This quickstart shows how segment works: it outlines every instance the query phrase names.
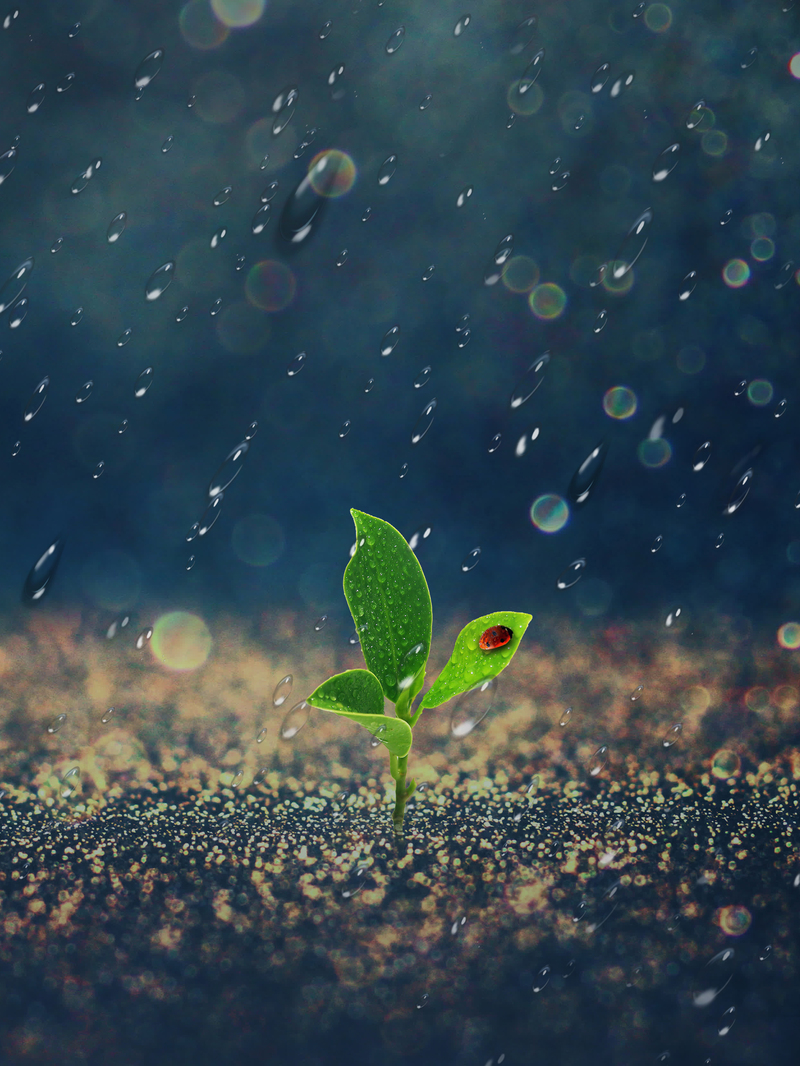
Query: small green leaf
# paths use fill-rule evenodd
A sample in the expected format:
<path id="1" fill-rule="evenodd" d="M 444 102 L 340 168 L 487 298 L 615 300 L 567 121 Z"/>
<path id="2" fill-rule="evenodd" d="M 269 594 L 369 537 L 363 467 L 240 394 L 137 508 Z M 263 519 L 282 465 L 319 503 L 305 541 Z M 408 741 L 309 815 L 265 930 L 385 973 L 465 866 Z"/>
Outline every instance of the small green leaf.
<path id="1" fill-rule="evenodd" d="M 395 703 L 401 694 L 417 684 L 430 652 L 432 625 L 432 608 L 428 587 L 418 560 L 400 533 L 387 522 L 356 510 L 351 510 L 356 528 L 356 551 L 345 569 L 344 592 L 355 623 L 367 667 L 379 679 L 385 697 Z"/>
<path id="2" fill-rule="evenodd" d="M 392 755 L 400 757 L 408 756 L 412 741 L 412 732 L 406 721 L 384 715 L 384 695 L 378 678 L 367 670 L 350 670 L 327 679 L 305 701 L 318 709 L 326 710 L 356 722 L 384 743 Z"/>
<path id="3" fill-rule="evenodd" d="M 453 697 L 469 690 L 485 681 L 498 675 L 508 664 L 515 653 L 532 617 L 528 614 L 516 612 L 500 611 L 476 619 L 469 623 L 457 637 L 453 653 L 434 684 L 422 700 L 420 709 L 437 707 Z M 482 650 L 478 643 L 482 633 L 494 626 L 504 626 L 511 630 L 513 636 L 509 643 L 489 651 Z"/>

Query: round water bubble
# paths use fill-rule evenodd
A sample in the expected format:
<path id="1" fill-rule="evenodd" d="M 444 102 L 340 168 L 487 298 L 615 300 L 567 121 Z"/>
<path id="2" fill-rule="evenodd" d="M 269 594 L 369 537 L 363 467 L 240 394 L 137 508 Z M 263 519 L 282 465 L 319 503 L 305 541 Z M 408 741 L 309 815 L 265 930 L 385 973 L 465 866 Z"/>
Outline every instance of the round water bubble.
<path id="1" fill-rule="evenodd" d="M 304 699 L 296 704 L 289 710 L 284 718 L 279 730 L 279 735 L 282 740 L 289 741 L 295 738 L 301 729 L 307 724 L 309 716 L 309 706 Z"/>
<path id="2" fill-rule="evenodd" d="M 272 701 L 274 707 L 279 707 L 283 705 L 291 692 L 293 684 L 293 675 L 288 674 L 279 680 L 273 692 Z"/>
<path id="3" fill-rule="evenodd" d="M 470 551 L 461 563 L 461 568 L 462 572 L 468 572 L 473 569 L 478 564 L 481 554 L 481 547 L 476 547 Z"/>
<path id="4" fill-rule="evenodd" d="M 547 283 L 536 285 L 528 297 L 528 305 L 535 316 L 542 321 L 552 321 L 559 317 L 564 312 L 567 302 L 567 296 L 564 290 L 556 283 Z"/>
<path id="5" fill-rule="evenodd" d="M 478 724 L 482 721 L 492 708 L 497 688 L 497 678 L 491 678 L 476 686 L 461 697 L 453 709 L 450 722 L 450 731 L 453 736 L 460 739 L 470 734 Z"/>
<path id="6" fill-rule="evenodd" d="M 412 445 L 416 445 L 425 436 L 432 425 L 437 404 L 437 399 L 433 398 L 425 407 L 421 413 L 412 431 L 411 438 Z"/>
<path id="7" fill-rule="evenodd" d="M 556 587 L 560 590 L 564 590 L 573 587 L 581 578 L 586 567 L 586 558 L 579 558 L 570 563 L 559 576 L 556 582 Z"/>
<path id="8" fill-rule="evenodd" d="M 531 506 L 530 515 L 533 525 L 539 530 L 549 534 L 557 532 L 564 528 L 569 518 L 569 508 L 565 500 L 555 494 L 543 494 L 537 498 Z"/>

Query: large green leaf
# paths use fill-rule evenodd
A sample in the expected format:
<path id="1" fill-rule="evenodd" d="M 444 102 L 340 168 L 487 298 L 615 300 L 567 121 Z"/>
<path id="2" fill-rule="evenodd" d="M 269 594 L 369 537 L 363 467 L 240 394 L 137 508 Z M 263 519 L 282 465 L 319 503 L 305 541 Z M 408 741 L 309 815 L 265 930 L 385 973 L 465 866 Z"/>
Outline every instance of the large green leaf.
<path id="1" fill-rule="evenodd" d="M 432 628 L 432 608 L 428 587 L 418 560 L 400 533 L 387 522 L 356 510 L 351 510 L 356 528 L 356 550 L 344 572 L 344 592 L 355 623 L 367 667 L 379 680 L 384 694 L 393 703 L 410 688 L 418 690 L 430 650 Z"/>
<path id="2" fill-rule="evenodd" d="M 384 743 L 392 755 L 400 757 L 408 756 L 412 741 L 412 732 L 407 722 L 384 714 L 384 696 L 380 683 L 375 675 L 366 670 L 350 670 L 327 679 L 305 701 L 318 709 L 326 710 L 356 722 Z"/>
<path id="3" fill-rule="evenodd" d="M 497 676 L 508 664 L 515 653 L 532 617 L 528 614 L 516 612 L 498 611 L 476 619 L 469 623 L 458 636 L 451 656 L 435 683 L 423 698 L 420 709 L 437 707 L 453 697 L 471 689 L 486 680 Z M 511 641 L 504 646 L 488 651 L 479 648 L 479 639 L 484 632 L 494 626 L 504 626 L 511 630 L 513 635 Z"/>

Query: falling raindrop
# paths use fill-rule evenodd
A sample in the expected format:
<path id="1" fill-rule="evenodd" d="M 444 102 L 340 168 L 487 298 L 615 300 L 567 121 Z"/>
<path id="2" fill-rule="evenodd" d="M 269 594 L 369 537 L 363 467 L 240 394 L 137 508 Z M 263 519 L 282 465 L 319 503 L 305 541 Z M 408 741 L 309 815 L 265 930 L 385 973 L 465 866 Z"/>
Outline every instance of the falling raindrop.
<path id="1" fill-rule="evenodd" d="M 30 114 L 35 113 L 39 108 L 43 102 L 45 94 L 45 83 L 38 83 L 31 91 L 27 99 L 26 106 L 26 111 Z"/>
<path id="2" fill-rule="evenodd" d="M 34 257 L 30 257 L 16 268 L 0 288 L 0 314 L 16 302 L 24 290 L 27 283 L 27 278 L 34 266 Z"/>
<path id="3" fill-rule="evenodd" d="M 187 559 L 185 568 L 188 572 L 194 567 L 196 560 L 196 555 L 190 555 Z"/>
<path id="4" fill-rule="evenodd" d="M 462 572 L 467 572 L 473 569 L 477 564 L 481 555 L 481 547 L 476 547 L 470 551 L 461 563 L 461 568 Z"/>
<path id="5" fill-rule="evenodd" d="M 385 45 L 385 50 L 388 55 L 394 54 L 402 46 L 405 36 L 405 26 L 400 26 L 391 34 Z"/>
<path id="6" fill-rule="evenodd" d="M 93 389 L 93 381 L 88 379 L 81 387 L 77 393 L 75 399 L 76 404 L 82 404 L 90 397 Z"/>
<path id="7" fill-rule="evenodd" d="M 696 288 L 697 280 L 697 272 L 693 270 L 687 274 L 681 283 L 679 290 L 678 297 L 680 301 L 685 301 L 690 297 Z"/>
<path id="8" fill-rule="evenodd" d="M 533 993 L 540 993 L 548 984 L 551 970 L 549 966 L 545 965 L 536 974 L 532 988 Z"/>
<path id="9" fill-rule="evenodd" d="M 739 396 L 743 394 L 746 390 L 748 382 L 744 379 L 738 382 L 734 390 L 734 395 Z"/>
<path id="10" fill-rule="evenodd" d="M 657 183 L 664 181 L 669 174 L 674 170 L 677 165 L 679 157 L 680 147 L 679 143 L 673 143 L 663 150 L 657 158 L 652 169 L 652 180 Z"/>
<path id="11" fill-rule="evenodd" d="M 629 71 L 619 77 L 613 82 L 609 91 L 609 98 L 614 99 L 620 96 L 624 89 L 630 88 L 635 78 L 635 72 Z"/>
<path id="12" fill-rule="evenodd" d="M 47 733 L 52 735 L 58 732 L 64 725 L 67 721 L 67 714 L 61 713 L 51 720 L 48 724 L 46 728 Z"/>
<path id="13" fill-rule="evenodd" d="M 472 195 L 474 190 L 473 185 L 468 185 L 459 193 L 456 202 L 456 207 L 461 208 Z"/>
<path id="14" fill-rule="evenodd" d="M 411 438 L 412 445 L 416 445 L 426 434 L 432 425 L 437 404 L 437 399 L 433 398 L 425 407 L 421 413 L 412 431 Z"/>
<path id="15" fill-rule="evenodd" d="M 719 533 L 716 538 L 714 545 L 715 549 L 719 548 L 723 545 L 725 537 L 724 533 Z"/>
<path id="16" fill-rule="evenodd" d="M 593 327 L 593 332 L 598 335 L 604 328 L 608 320 L 608 310 L 602 309 L 598 314 Z"/>
<path id="17" fill-rule="evenodd" d="M 663 544 L 663 535 L 657 535 L 651 547 L 651 553 L 655 553 L 659 551 Z"/>
<path id="18" fill-rule="evenodd" d="M 26 317 L 28 308 L 28 301 L 27 297 L 21 297 L 12 307 L 8 319 L 8 325 L 10 329 L 15 329 L 19 327 Z"/>
<path id="19" fill-rule="evenodd" d="M 105 469 L 105 461 L 99 461 L 94 468 L 92 472 L 92 478 L 96 480 L 102 475 Z"/>
<path id="20" fill-rule="evenodd" d="M 419 110 L 422 111 L 426 110 L 432 100 L 432 94 L 426 94 L 419 104 Z"/>
<path id="21" fill-rule="evenodd" d="M 670 628 L 674 626 L 682 613 L 682 609 L 679 607 L 668 613 L 665 620 L 665 627 Z"/>
<path id="22" fill-rule="evenodd" d="M 608 745 L 601 745 L 593 755 L 588 762 L 587 767 L 590 776 L 595 777 L 599 776 L 608 763 Z"/>
<path id="23" fill-rule="evenodd" d="M 292 740 L 307 723 L 309 716 L 309 705 L 303 700 L 292 707 L 287 713 L 280 727 L 279 734 L 282 740 Z"/>
<path id="24" fill-rule="evenodd" d="M 324 23 L 318 33 L 318 38 L 321 40 L 325 40 L 329 35 L 331 31 L 332 27 L 332 22 L 329 20 Z"/>
<path id="25" fill-rule="evenodd" d="M 385 159 L 378 170 L 377 181 L 379 186 L 384 186 L 388 184 L 396 171 L 397 167 L 397 156 L 393 153 Z"/>
<path id="26" fill-rule="evenodd" d="M 75 38 L 78 34 L 80 30 L 81 26 L 81 22 L 76 22 L 70 29 L 68 32 L 68 37 L 71 39 Z"/>
<path id="27" fill-rule="evenodd" d="M 176 315 L 176 322 L 179 323 L 184 322 L 189 312 L 189 307 L 186 305 L 179 309 Z"/>
<path id="28" fill-rule="evenodd" d="M 64 77 L 56 86 L 56 92 L 61 93 L 66 92 L 74 83 L 76 75 L 75 72 L 70 72 L 64 76 Z"/>
<path id="29" fill-rule="evenodd" d="M 224 497 L 224 493 L 220 493 L 214 497 L 206 508 L 201 518 L 198 523 L 197 536 L 201 537 L 206 535 L 217 521 L 221 513 L 221 508 Z"/>
<path id="30" fill-rule="evenodd" d="M 134 85 L 137 90 L 141 91 L 151 83 L 160 71 L 162 66 L 164 55 L 163 49 L 157 49 L 150 53 L 141 61 L 134 74 Z"/>
<path id="31" fill-rule="evenodd" d="M 753 469 L 749 468 L 739 478 L 723 511 L 723 515 L 730 515 L 736 512 L 741 506 L 749 493 L 753 477 Z"/>
<path id="32" fill-rule="evenodd" d="M 162 143 L 160 151 L 164 154 L 166 154 L 170 151 L 174 144 L 174 135 L 169 135 Z"/>
<path id="33" fill-rule="evenodd" d="M 375 379 L 371 377 L 367 380 L 364 386 L 364 393 L 367 394 L 371 392 L 374 387 L 375 383 Z"/>
<path id="34" fill-rule="evenodd" d="M 112 706 L 107 709 L 102 716 L 101 719 L 102 724 L 108 724 L 111 720 L 115 713 L 115 708 Z"/>
<path id="35" fill-rule="evenodd" d="M 733 213 L 732 209 L 727 209 L 724 213 L 720 219 L 720 225 L 723 226 L 727 225 L 731 220 Z"/>
<path id="36" fill-rule="evenodd" d="M 37 386 L 34 390 L 23 413 L 23 422 L 28 423 L 34 418 L 41 408 L 46 400 L 50 380 L 47 375 Z"/>
<path id="37" fill-rule="evenodd" d="M 756 138 L 754 145 L 754 152 L 760 152 L 771 139 L 771 131 L 766 131 Z"/>
<path id="38" fill-rule="evenodd" d="M 407 475 L 409 468 L 408 462 L 404 462 L 401 466 L 399 473 L 399 478 L 402 479 Z"/>
<path id="39" fill-rule="evenodd" d="M 642 695 L 645 687 L 641 684 L 635 688 L 631 694 L 630 698 L 632 702 L 637 701 Z"/>
<path id="40" fill-rule="evenodd" d="M 471 733 L 490 711 L 494 701 L 497 687 L 497 678 L 492 678 L 484 681 L 463 695 L 458 701 L 452 711 L 450 723 L 450 731 L 453 736 L 460 739 Z"/>
<path id="41" fill-rule="evenodd" d="M 385 357 L 391 354 L 399 342 L 400 329 L 400 325 L 393 325 L 385 334 L 380 345 L 380 354 Z"/>
<path id="42" fill-rule="evenodd" d="M 336 267 L 342 267 L 346 263 L 348 256 L 348 251 L 345 247 L 339 254 L 336 259 L 335 263 Z"/>
<path id="43" fill-rule="evenodd" d="M 238 253 L 235 257 L 235 269 L 238 273 L 243 270 L 246 262 L 246 258 L 244 254 Z"/>
<path id="44" fill-rule="evenodd" d="M 270 219 L 271 215 L 271 204 L 265 201 L 257 210 L 253 217 L 251 224 L 251 231 L 254 235 L 258 235 L 264 230 Z"/>
<path id="45" fill-rule="evenodd" d="M 221 189 L 213 198 L 212 203 L 213 207 L 219 207 L 228 201 L 232 192 L 232 186 L 228 185 Z"/>
<path id="46" fill-rule="evenodd" d="M 63 238 L 57 238 L 53 243 L 50 248 L 50 253 L 54 254 L 60 250 L 63 245 Z M 0 183 L 2 183 L 2 178 L 0 175 Z"/>
<path id="47" fill-rule="evenodd" d="M 453 35 L 456 37 L 460 36 L 469 25 L 471 20 L 471 16 L 468 13 L 460 18 L 454 26 Z"/>
<path id="48" fill-rule="evenodd" d="M 559 726 L 563 728 L 567 726 L 571 718 L 574 709 L 570 706 L 564 711 L 560 717 L 559 722 Z"/>
<path id="49" fill-rule="evenodd" d="M 421 388 L 425 386 L 431 378 L 432 368 L 426 365 L 413 381 L 414 388 Z"/>
<path id="50" fill-rule="evenodd" d="M 272 699 L 274 707 L 281 707 L 290 694 L 292 689 L 293 681 L 293 675 L 287 674 L 278 681 L 274 690 Z"/>
<path id="51" fill-rule="evenodd" d="M 785 412 L 787 408 L 787 401 L 785 398 L 781 400 L 778 403 L 773 417 L 778 418 L 782 417 Z"/>
<path id="52" fill-rule="evenodd" d="M 579 558 L 568 565 L 558 578 L 556 584 L 558 590 L 564 590 L 573 587 L 582 578 L 586 565 L 586 558 Z"/>
<path id="53" fill-rule="evenodd" d="M 705 441 L 697 449 L 692 460 L 692 467 L 693 471 L 698 472 L 702 470 L 707 464 L 710 458 L 711 452 L 711 441 Z"/>
<path id="54" fill-rule="evenodd" d="M 502 437 L 501 433 L 496 433 L 492 438 L 489 444 L 488 449 L 488 453 L 493 453 L 499 449 L 501 443 Z"/>
<path id="55" fill-rule="evenodd" d="M 462 330 L 458 338 L 457 343 L 458 348 L 462 349 L 468 345 L 471 338 L 471 330 L 467 328 Z"/>
<path id="56" fill-rule="evenodd" d="M 678 498 L 676 505 L 677 508 L 682 508 L 686 502 L 687 497 L 685 493 L 681 493 Z"/>
<path id="57" fill-rule="evenodd" d="M 148 645 L 153 635 L 153 628 L 148 626 L 143 629 L 137 637 L 135 643 L 135 648 L 140 651 L 144 649 L 144 647 Z"/>
<path id="58" fill-rule="evenodd" d="M 652 209 L 647 208 L 636 220 L 630 228 L 611 264 L 611 269 L 613 280 L 618 281 L 627 274 L 638 260 L 643 252 L 648 240 L 649 229 L 653 219 Z"/>
<path id="59" fill-rule="evenodd" d="M 293 358 L 287 368 L 287 376 L 292 377 L 300 373 L 305 365 L 307 356 L 305 352 L 300 352 Z"/>
<path id="60" fill-rule="evenodd" d="M 368 206 L 362 215 L 361 220 L 363 222 L 367 222 L 371 218 L 372 212 L 372 208 Z"/>
<path id="61" fill-rule="evenodd" d="M 174 261 L 167 261 L 156 269 L 151 275 L 145 286 L 145 296 L 148 301 L 153 301 L 159 298 L 164 293 L 171 283 L 173 279 L 175 265 Z"/>
<path id="62" fill-rule="evenodd" d="M 226 227 L 220 227 L 212 236 L 210 242 L 210 246 L 212 249 L 217 248 L 228 232 Z"/>
<path id="63" fill-rule="evenodd" d="M 595 72 L 591 80 L 590 89 L 593 94 L 599 93 L 605 86 L 609 78 L 610 63 L 604 62 Z"/>
<path id="64" fill-rule="evenodd" d="M 320 632 L 324 628 L 326 624 L 328 619 L 328 615 L 321 615 L 317 620 L 314 625 L 315 632 Z"/>
<path id="65" fill-rule="evenodd" d="M 350 430 L 351 426 L 351 420 L 347 419 L 341 426 L 338 432 L 339 439 L 342 439 L 347 436 Z"/>
<path id="66" fill-rule="evenodd" d="M 134 393 L 135 398 L 140 398 L 144 396 L 152 384 L 153 378 L 153 367 L 147 367 L 138 376 L 135 384 Z"/>
<path id="67" fill-rule="evenodd" d="M 432 527 L 428 525 L 421 527 L 415 531 L 409 539 L 409 548 L 415 552 L 421 541 L 428 539 L 432 531 Z"/>
<path id="68" fill-rule="evenodd" d="M 116 215 L 112 220 L 108 227 L 106 238 L 108 243 L 115 243 L 125 230 L 127 219 L 127 214 L 123 211 Z"/>
<path id="69" fill-rule="evenodd" d="M 532 364 L 517 384 L 512 392 L 510 400 L 510 409 L 517 409 L 527 402 L 540 386 L 543 380 L 543 372 L 550 360 L 550 352 L 545 352 Z"/>
<path id="70" fill-rule="evenodd" d="M 608 442 L 604 440 L 597 445 L 582 462 L 574 473 L 567 490 L 567 497 L 577 506 L 582 506 L 587 503 L 595 489 L 604 465 L 608 451 Z"/>
<path id="71" fill-rule="evenodd" d="M 343 99 L 346 94 L 346 87 L 342 82 L 342 78 L 345 71 L 345 64 L 339 64 L 331 70 L 327 78 L 327 83 L 331 91 L 331 99 L 335 101 Z"/>
<path id="72" fill-rule="evenodd" d="M 430 264 L 425 270 L 422 275 L 422 281 L 426 282 L 430 280 L 435 270 L 435 264 Z"/>
<path id="73" fill-rule="evenodd" d="M 209 309 L 209 314 L 213 317 L 219 314 L 222 309 L 223 303 L 222 297 L 217 297 L 212 303 Z"/>
<path id="74" fill-rule="evenodd" d="M 241 471 L 244 459 L 249 449 L 248 441 L 241 441 L 227 456 L 209 483 L 208 495 L 211 500 L 225 491 Z"/>
<path id="75" fill-rule="evenodd" d="M 681 722 L 679 722 L 669 728 L 662 741 L 662 746 L 665 748 L 670 748 L 680 739 L 683 731 L 683 726 Z"/>
<path id="76" fill-rule="evenodd" d="M 416 1003 L 416 1009 L 420 1010 L 424 1008 L 428 1003 L 430 998 L 428 993 L 423 993 L 420 997 L 419 1002 Z"/>
<path id="77" fill-rule="evenodd" d="M 80 772 L 79 767 L 76 766 L 67 771 L 62 779 L 62 786 L 60 792 L 61 798 L 66 799 L 71 798 L 74 794 L 79 784 Z"/>

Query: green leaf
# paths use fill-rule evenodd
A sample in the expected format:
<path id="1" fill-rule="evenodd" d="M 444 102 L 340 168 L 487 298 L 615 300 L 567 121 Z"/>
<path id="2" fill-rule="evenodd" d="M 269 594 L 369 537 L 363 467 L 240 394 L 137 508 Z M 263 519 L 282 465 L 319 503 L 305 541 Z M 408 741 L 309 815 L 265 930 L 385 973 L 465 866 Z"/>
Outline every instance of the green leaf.
<path id="1" fill-rule="evenodd" d="M 369 671 L 360 669 L 347 671 L 327 679 L 305 701 L 318 709 L 326 710 L 356 722 L 384 743 L 392 755 L 400 757 L 408 755 L 412 742 L 412 732 L 406 721 L 384 715 L 384 696 L 379 680 Z"/>
<path id="2" fill-rule="evenodd" d="M 395 703 L 404 692 L 419 685 L 430 651 L 432 627 L 432 608 L 428 587 L 418 560 L 400 533 L 387 522 L 356 510 L 351 510 L 356 528 L 356 551 L 345 569 L 344 592 L 355 623 L 367 667 L 379 679 L 385 697 Z"/>
<path id="3" fill-rule="evenodd" d="M 498 675 L 508 664 L 515 653 L 532 617 L 528 614 L 516 612 L 500 611 L 476 619 L 469 623 L 457 637 L 453 653 L 434 684 L 423 699 L 419 709 L 438 707 L 453 697 L 469 690 L 485 681 Z M 504 646 L 488 651 L 481 650 L 478 643 L 482 634 L 492 626 L 504 626 L 511 630 L 513 635 L 511 641 Z"/>

